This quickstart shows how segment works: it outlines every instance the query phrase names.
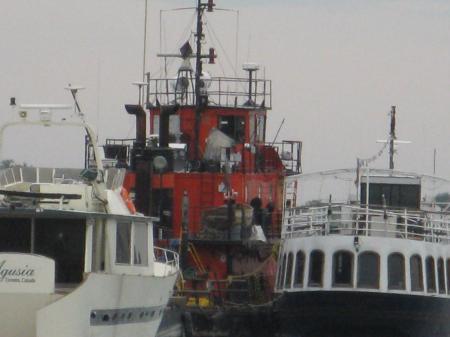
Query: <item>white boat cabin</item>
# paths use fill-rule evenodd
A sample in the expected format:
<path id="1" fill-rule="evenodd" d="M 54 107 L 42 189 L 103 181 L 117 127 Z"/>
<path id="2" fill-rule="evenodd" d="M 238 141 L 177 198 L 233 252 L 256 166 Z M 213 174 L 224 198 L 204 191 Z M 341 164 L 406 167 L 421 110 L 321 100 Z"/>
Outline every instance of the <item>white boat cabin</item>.
<path id="1" fill-rule="evenodd" d="M 407 293 L 430 296 L 449 297 L 450 291 L 450 213 L 446 211 L 445 205 L 426 205 L 421 198 L 421 177 L 392 176 L 369 176 L 369 189 L 366 176 L 361 179 L 360 197 L 361 203 L 350 201 L 346 203 L 330 203 L 311 207 L 290 207 L 285 209 L 282 234 L 282 244 L 279 257 L 279 265 L 276 282 L 276 292 L 331 290 Z"/>

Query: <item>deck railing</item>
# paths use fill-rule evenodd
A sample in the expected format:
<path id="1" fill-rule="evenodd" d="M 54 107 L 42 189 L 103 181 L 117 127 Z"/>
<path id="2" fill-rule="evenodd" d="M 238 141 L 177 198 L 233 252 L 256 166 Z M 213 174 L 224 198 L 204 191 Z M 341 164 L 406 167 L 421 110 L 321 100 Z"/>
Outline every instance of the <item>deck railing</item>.
<path id="1" fill-rule="evenodd" d="M 82 169 L 60 168 L 48 168 L 30 167 L 14 166 L 14 167 L 2 169 L 0 171 L 0 188 L 4 188 L 12 185 L 21 183 L 38 184 L 78 184 L 83 182 L 83 178 L 81 177 Z M 105 169 L 105 181 L 108 189 L 116 189 L 122 186 L 125 170 L 111 168 Z"/>
<path id="2" fill-rule="evenodd" d="M 282 233 L 282 238 L 313 236 L 344 235 L 351 236 L 368 236 L 397 238 L 430 242 L 438 242 L 444 244 L 450 244 L 450 213 L 435 211 L 416 211 L 384 208 L 378 209 L 347 205 L 332 205 L 328 206 L 304 208 L 292 208 L 285 210 Z"/>
<path id="3" fill-rule="evenodd" d="M 179 268 L 179 255 L 176 253 L 170 250 L 159 247 L 154 247 L 154 261 L 165 265 L 176 270 L 180 269 Z"/>
<path id="4" fill-rule="evenodd" d="M 206 86 L 205 93 L 208 97 L 208 104 L 212 106 L 225 107 L 245 107 L 249 108 L 262 107 L 270 109 L 272 104 L 271 99 L 271 81 L 263 79 L 252 79 L 250 84 L 249 78 L 237 78 L 215 77 L 205 80 Z M 176 78 L 151 79 L 149 85 L 149 98 L 152 104 L 157 104 L 165 105 L 177 103 L 184 105 L 195 105 L 194 79 L 182 77 L 177 80 Z M 251 93 L 248 92 L 251 87 Z"/>

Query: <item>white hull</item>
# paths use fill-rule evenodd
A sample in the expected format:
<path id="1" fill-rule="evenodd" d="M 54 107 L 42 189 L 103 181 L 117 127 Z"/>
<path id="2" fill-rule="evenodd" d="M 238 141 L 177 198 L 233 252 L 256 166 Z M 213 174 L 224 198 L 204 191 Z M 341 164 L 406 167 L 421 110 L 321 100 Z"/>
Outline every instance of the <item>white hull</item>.
<path id="1" fill-rule="evenodd" d="M 6 293 L 0 294 L 0 336 L 5 337 L 140 337 L 150 337 L 155 335 L 162 318 L 162 312 L 171 294 L 176 274 L 164 277 L 123 275 L 114 275 L 91 273 L 83 283 L 72 292 L 66 295 L 58 294 L 20 294 Z"/>

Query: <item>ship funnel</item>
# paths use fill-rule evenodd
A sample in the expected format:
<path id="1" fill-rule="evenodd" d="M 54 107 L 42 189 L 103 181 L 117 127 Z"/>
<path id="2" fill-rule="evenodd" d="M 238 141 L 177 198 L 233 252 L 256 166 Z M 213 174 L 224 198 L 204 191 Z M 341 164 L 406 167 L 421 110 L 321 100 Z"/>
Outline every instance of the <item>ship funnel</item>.
<path id="1" fill-rule="evenodd" d="M 141 105 L 125 105 L 125 108 L 128 113 L 136 116 L 136 143 L 140 146 L 144 147 L 146 142 L 146 115 L 145 111 Z"/>

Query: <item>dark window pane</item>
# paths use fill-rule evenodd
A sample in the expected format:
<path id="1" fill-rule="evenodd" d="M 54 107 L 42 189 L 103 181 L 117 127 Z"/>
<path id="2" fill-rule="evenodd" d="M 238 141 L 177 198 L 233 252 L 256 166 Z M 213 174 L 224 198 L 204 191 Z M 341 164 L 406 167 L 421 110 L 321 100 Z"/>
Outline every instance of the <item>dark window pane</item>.
<path id="1" fill-rule="evenodd" d="M 369 190 L 369 203 L 373 205 L 383 205 L 383 200 L 382 195 L 384 195 L 387 206 L 396 207 L 419 208 L 420 204 L 420 194 L 421 192 L 420 185 L 406 184 L 392 184 L 370 183 Z M 361 200 L 366 200 L 366 183 L 361 183 Z"/>
<path id="2" fill-rule="evenodd" d="M 436 284 L 435 269 L 434 258 L 430 256 L 426 258 L 426 272 L 427 288 L 427 292 L 431 293 L 435 293 L 436 291 Z"/>
<path id="3" fill-rule="evenodd" d="M 364 252 L 359 255 L 358 260 L 358 275 L 357 286 L 360 288 L 368 288 L 379 289 L 379 258 L 378 254 L 371 252 Z"/>
<path id="4" fill-rule="evenodd" d="M 116 263 L 129 264 L 131 263 L 131 223 L 117 223 L 116 240 Z"/>
<path id="5" fill-rule="evenodd" d="M 218 125 L 219 130 L 235 140 L 239 142 L 244 141 L 245 137 L 245 121 L 244 117 L 236 116 L 220 116 L 219 119 L 219 127 Z"/>
<path id="6" fill-rule="evenodd" d="M 31 245 L 31 219 L 15 218 L 0 218 L 0 252 L 11 252 L 26 253 L 30 253 Z"/>
<path id="7" fill-rule="evenodd" d="M 310 256 L 309 271 L 309 281 L 308 285 L 312 287 L 322 287 L 323 273 L 324 256 L 323 252 L 315 250 L 311 252 Z"/>
<path id="8" fill-rule="evenodd" d="M 291 253 L 289 253 L 287 263 L 286 273 L 285 282 L 285 286 L 286 288 L 290 288 L 291 286 L 292 275 L 293 263 L 293 254 Z"/>
<path id="9" fill-rule="evenodd" d="M 418 255 L 413 255 L 410 259 L 410 270 L 411 286 L 411 290 L 414 291 L 422 291 L 424 290 L 423 283 L 423 279 L 422 262 L 421 257 Z"/>
<path id="10" fill-rule="evenodd" d="M 441 257 L 440 259 L 439 257 L 437 265 L 438 279 L 439 293 L 444 294 L 445 294 L 446 290 L 445 285 L 445 276 L 444 265 L 444 261 Z"/>
<path id="11" fill-rule="evenodd" d="M 388 261 L 388 289 L 396 289 L 405 290 L 405 267 L 404 258 L 402 254 L 397 253 L 389 254 Z"/>
<path id="12" fill-rule="evenodd" d="M 333 254 L 333 286 L 353 286 L 353 254 L 349 252 L 340 251 Z"/>
<path id="13" fill-rule="evenodd" d="M 299 251 L 296 255 L 296 263 L 295 270 L 294 283 L 294 287 L 303 287 L 304 270 L 305 264 L 305 256 L 303 252 Z"/>
<path id="14" fill-rule="evenodd" d="M 55 260 L 56 278 L 56 283 L 81 283 L 84 270 L 85 244 L 86 230 L 86 219 L 65 219 L 59 218 L 57 219 L 36 219 L 35 234 L 35 250 L 36 254 L 44 255 Z"/>

